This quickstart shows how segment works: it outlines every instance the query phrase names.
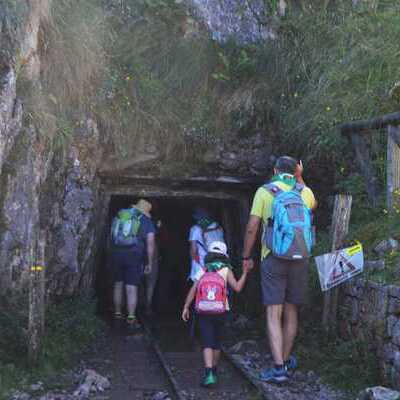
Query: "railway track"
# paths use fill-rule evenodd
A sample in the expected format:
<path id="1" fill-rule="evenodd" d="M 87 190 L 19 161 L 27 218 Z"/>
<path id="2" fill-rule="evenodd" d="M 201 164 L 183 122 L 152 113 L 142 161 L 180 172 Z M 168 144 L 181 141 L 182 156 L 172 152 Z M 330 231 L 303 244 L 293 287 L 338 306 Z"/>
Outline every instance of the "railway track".
<path id="1" fill-rule="evenodd" d="M 147 337 L 151 339 L 153 348 L 163 368 L 173 390 L 173 395 L 177 400 L 198 399 L 250 399 L 263 398 L 256 381 L 242 369 L 225 350 L 218 369 L 219 383 L 215 388 L 202 388 L 199 383 L 203 373 L 202 354 L 198 343 L 189 339 L 188 329 L 177 320 L 152 321 L 145 320 L 143 326 Z"/>
<path id="2" fill-rule="evenodd" d="M 253 382 L 250 377 L 243 373 L 234 360 L 228 356 L 222 358 L 218 371 L 219 383 L 213 388 L 204 388 L 200 386 L 200 380 L 203 375 L 203 369 L 201 353 L 199 346 L 189 338 L 189 333 L 186 327 L 178 321 L 167 319 L 161 322 L 157 319 L 152 321 L 148 320 L 144 321 L 143 328 L 129 333 L 125 326 L 114 328 L 110 331 L 111 339 L 102 356 L 98 358 L 100 365 L 96 367 L 101 371 L 111 376 L 112 387 L 106 398 L 110 400 L 164 400 L 168 399 L 187 400 L 207 399 L 246 400 L 262 399 L 263 397 L 257 389 L 257 382 Z"/>

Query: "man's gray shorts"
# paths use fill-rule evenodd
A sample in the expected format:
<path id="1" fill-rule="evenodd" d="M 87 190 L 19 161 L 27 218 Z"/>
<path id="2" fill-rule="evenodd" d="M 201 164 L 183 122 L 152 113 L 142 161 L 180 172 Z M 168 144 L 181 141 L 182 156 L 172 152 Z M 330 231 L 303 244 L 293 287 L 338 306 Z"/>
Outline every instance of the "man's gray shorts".
<path id="1" fill-rule="evenodd" d="M 306 302 L 308 279 L 308 260 L 291 261 L 277 258 L 269 254 L 261 263 L 261 281 L 263 301 L 263 305 L 272 305 L 288 303 L 298 305 Z"/>

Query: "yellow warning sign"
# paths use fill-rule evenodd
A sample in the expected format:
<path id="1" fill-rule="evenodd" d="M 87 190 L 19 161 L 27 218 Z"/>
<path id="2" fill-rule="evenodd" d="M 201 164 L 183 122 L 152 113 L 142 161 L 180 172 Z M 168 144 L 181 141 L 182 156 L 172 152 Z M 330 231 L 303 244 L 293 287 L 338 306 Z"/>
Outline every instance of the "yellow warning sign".
<path id="1" fill-rule="evenodd" d="M 362 247 L 361 243 L 359 243 L 351 247 L 345 249 L 346 253 L 350 256 L 352 256 L 356 254 L 357 253 L 362 252 Z"/>
<path id="2" fill-rule="evenodd" d="M 315 258 L 321 286 L 322 290 L 325 291 L 340 284 L 340 283 L 344 282 L 363 271 L 364 261 L 362 245 L 359 243 L 354 246 L 343 249 L 330 253 L 324 254 Z"/>
<path id="3" fill-rule="evenodd" d="M 44 270 L 44 266 L 36 265 L 37 266 L 32 266 L 31 269 L 32 272 L 36 272 Z"/>

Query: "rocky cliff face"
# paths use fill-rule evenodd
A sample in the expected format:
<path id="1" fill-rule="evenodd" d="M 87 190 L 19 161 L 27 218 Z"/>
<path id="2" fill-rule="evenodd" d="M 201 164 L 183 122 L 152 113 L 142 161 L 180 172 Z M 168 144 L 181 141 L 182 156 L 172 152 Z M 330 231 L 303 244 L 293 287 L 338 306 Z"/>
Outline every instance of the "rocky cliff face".
<path id="1" fill-rule="evenodd" d="M 222 1 L 206 0 L 192 0 L 191 3 L 199 17 L 206 22 L 215 40 L 222 42 L 232 38 L 242 43 L 250 43 L 275 37 L 273 31 L 267 27 L 264 23 L 266 19 L 264 2 L 260 0 L 250 2 L 245 0 L 226 0 Z"/>
<path id="2" fill-rule="evenodd" d="M 31 87 L 33 102 L 39 102 L 44 91 L 43 74 L 55 66 L 45 65 L 48 61 L 44 55 L 51 44 L 47 39 L 49 20 L 52 16 L 52 0 L 35 0 L 15 9 L 15 3 L 6 1 L 0 8 L 2 60 L 0 67 L 0 251 L 0 295 L 19 292 L 25 287 L 30 266 L 35 262 L 36 243 L 39 230 L 46 232 L 47 289 L 50 296 L 71 294 L 92 284 L 97 250 L 107 210 L 100 189 L 99 171 L 108 171 L 117 176 L 125 169 L 156 177 L 164 175 L 167 169 L 176 178 L 192 175 L 234 175 L 245 176 L 264 175 L 270 164 L 271 142 L 261 129 L 254 136 L 240 138 L 233 132 L 229 141 L 222 137 L 205 143 L 195 135 L 188 135 L 184 146 L 196 149 L 197 156 L 190 169 L 180 167 L 188 160 L 175 157 L 180 148 L 166 151 L 165 142 L 155 140 L 152 135 L 142 136 L 136 144 L 135 156 L 124 159 L 116 151 L 111 139 L 114 132 L 104 122 L 105 118 L 80 108 L 72 113 L 61 145 L 50 135 L 51 123 L 55 124 L 44 109 L 39 116 L 48 118 L 49 124 L 35 124 L 32 112 L 27 105 L 24 91 L 27 86 Z M 252 107 L 245 101 L 235 103 L 230 113 L 248 108 L 246 125 L 251 131 L 257 125 Z M 199 25 L 190 28 L 182 30 L 183 40 L 191 40 L 199 33 Z M 55 103 L 54 109 L 60 108 L 63 99 L 47 93 L 46 100 Z M 232 22 L 237 32 L 249 23 L 245 22 Z M 219 13 L 214 25 L 222 26 L 225 20 Z M 247 38 L 254 38 L 257 33 L 253 28 L 248 28 Z M 208 10 L 209 16 L 216 10 L 207 3 Z M 121 12 L 116 2 L 113 12 Z M 63 84 L 61 75 L 59 84 Z"/>
<path id="3" fill-rule="evenodd" d="M 10 290 L 16 293 L 23 288 L 27 279 L 29 268 L 34 262 L 36 241 L 38 232 L 41 228 L 46 231 L 49 289 L 54 294 L 71 293 L 79 288 L 90 284 L 90 263 L 93 262 L 92 251 L 97 232 L 93 221 L 96 216 L 98 201 L 98 181 L 96 177 L 96 164 L 101 157 L 101 147 L 99 147 L 99 134 L 96 123 L 88 118 L 84 118 L 82 127 L 75 132 L 73 140 L 67 151 L 55 150 L 45 135 L 31 123 L 21 98 L 17 93 L 18 79 L 23 79 L 40 88 L 41 83 L 40 79 L 41 63 L 40 50 L 41 42 L 40 35 L 41 25 L 48 15 L 51 0 L 39 0 L 31 3 L 20 17 L 18 32 L 18 42 L 11 43 L 15 38 L 9 37 L 8 42 L 9 53 L 4 56 L 0 77 L 0 178 L 1 182 L 0 205 L 0 269 L 2 276 L 0 283 L 0 293 L 4 294 Z M 5 9 L 2 22 L 4 26 L 8 23 Z M 3 30 L 2 44 L 8 41 Z M 23 69 L 23 74 L 17 77 L 17 69 Z"/>

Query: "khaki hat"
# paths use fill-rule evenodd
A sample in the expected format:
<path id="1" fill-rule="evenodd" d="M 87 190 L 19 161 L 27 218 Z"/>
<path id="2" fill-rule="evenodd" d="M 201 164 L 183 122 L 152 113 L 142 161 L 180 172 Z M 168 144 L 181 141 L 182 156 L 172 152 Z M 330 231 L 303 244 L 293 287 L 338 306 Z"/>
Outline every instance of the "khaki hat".
<path id="1" fill-rule="evenodd" d="M 151 218 L 151 214 L 150 213 L 152 208 L 152 204 L 149 202 L 143 199 L 140 199 L 137 203 L 132 205 L 132 207 L 137 209 L 143 213 L 145 215 L 150 218 Z"/>

